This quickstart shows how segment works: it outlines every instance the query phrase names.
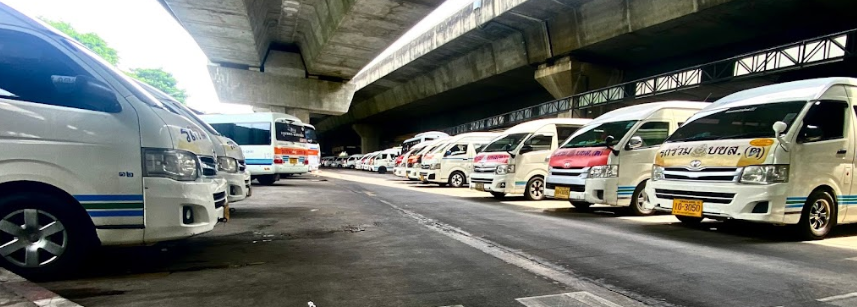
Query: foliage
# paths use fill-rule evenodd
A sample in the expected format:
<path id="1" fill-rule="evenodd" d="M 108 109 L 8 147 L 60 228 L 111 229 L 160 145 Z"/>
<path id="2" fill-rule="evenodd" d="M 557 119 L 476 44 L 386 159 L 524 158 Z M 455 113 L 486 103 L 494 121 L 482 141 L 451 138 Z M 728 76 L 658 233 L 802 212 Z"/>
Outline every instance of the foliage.
<path id="1" fill-rule="evenodd" d="M 160 68 L 155 69 L 137 68 L 132 70 L 127 74 L 130 76 L 146 83 L 154 87 L 171 96 L 181 103 L 185 103 L 187 95 L 184 89 L 179 89 L 177 86 L 177 81 L 171 73 L 167 72 Z"/>
<path id="2" fill-rule="evenodd" d="M 117 51 L 109 46 L 100 36 L 94 33 L 81 33 L 75 30 L 69 23 L 60 21 L 54 21 L 42 18 L 40 19 L 79 42 L 100 56 L 108 62 L 115 66 L 119 61 L 119 57 Z"/>

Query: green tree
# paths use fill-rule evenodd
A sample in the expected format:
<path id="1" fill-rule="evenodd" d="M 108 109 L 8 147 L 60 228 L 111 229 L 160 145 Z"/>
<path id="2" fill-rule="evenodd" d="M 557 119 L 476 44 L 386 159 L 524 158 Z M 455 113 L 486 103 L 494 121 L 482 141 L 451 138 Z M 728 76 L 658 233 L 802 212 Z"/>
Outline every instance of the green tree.
<path id="1" fill-rule="evenodd" d="M 94 33 L 81 33 L 75 30 L 69 23 L 60 21 L 54 21 L 43 18 L 40 19 L 79 42 L 100 56 L 108 62 L 115 66 L 119 61 L 119 57 L 117 51 L 109 46 L 100 36 Z"/>
<path id="2" fill-rule="evenodd" d="M 137 68 L 132 70 L 127 74 L 130 76 L 146 83 L 154 87 L 171 96 L 180 102 L 185 103 L 187 95 L 184 89 L 179 89 L 177 86 L 177 81 L 171 73 L 167 72 L 160 68 L 155 69 Z"/>

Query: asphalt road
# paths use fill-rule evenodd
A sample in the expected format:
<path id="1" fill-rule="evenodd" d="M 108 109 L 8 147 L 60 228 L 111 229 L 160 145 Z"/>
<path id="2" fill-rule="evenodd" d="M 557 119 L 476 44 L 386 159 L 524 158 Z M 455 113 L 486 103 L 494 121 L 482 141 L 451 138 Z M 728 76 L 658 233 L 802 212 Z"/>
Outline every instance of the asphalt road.
<path id="1" fill-rule="evenodd" d="M 236 204 L 232 220 L 207 234 L 191 239 L 149 247 L 104 249 L 96 253 L 80 275 L 42 285 L 84 306 L 306 306 L 311 301 L 317 306 L 643 306 L 857 306 L 857 226 L 837 227 L 832 238 L 817 242 L 792 242 L 785 227 L 711 222 L 692 228 L 678 224 L 672 216 L 629 217 L 612 208 L 597 208 L 589 212 L 578 211 L 559 201 L 529 202 L 517 197 L 498 202 L 486 193 L 405 182 L 390 176 L 347 170 L 329 170 L 320 175 L 280 181 L 276 187 L 256 187 L 253 198 Z"/>

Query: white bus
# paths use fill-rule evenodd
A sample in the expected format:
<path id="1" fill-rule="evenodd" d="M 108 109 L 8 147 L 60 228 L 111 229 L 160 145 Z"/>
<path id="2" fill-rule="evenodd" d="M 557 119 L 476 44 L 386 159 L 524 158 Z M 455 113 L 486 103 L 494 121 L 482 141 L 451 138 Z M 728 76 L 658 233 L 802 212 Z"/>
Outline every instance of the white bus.
<path id="1" fill-rule="evenodd" d="M 318 170 L 321 165 L 321 153 L 320 146 L 314 126 L 307 123 L 303 123 L 304 128 L 305 142 L 307 145 L 307 157 L 309 169 L 310 171 L 314 171 Z"/>
<path id="2" fill-rule="evenodd" d="M 409 139 L 405 140 L 402 144 L 401 148 L 401 152 L 404 153 L 408 152 L 412 146 L 425 142 L 441 138 L 449 137 L 449 135 L 445 133 L 436 131 L 429 131 L 420 133 Z"/>

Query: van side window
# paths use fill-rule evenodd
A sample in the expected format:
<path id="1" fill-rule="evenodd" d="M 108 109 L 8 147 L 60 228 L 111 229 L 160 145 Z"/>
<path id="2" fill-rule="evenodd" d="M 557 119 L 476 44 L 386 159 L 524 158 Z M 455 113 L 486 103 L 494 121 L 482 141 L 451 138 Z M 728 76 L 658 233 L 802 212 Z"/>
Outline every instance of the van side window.
<path id="1" fill-rule="evenodd" d="M 581 127 L 565 126 L 557 126 L 557 134 L 558 132 L 557 140 L 561 143 L 568 139 L 572 134 L 577 131 Z"/>
<path id="2" fill-rule="evenodd" d="M 468 144 L 456 144 L 446 151 L 446 156 L 450 156 L 463 155 L 467 153 Z"/>
<path id="3" fill-rule="evenodd" d="M 550 150 L 552 145 L 553 137 L 552 135 L 535 135 L 526 141 L 525 145 L 529 145 L 532 146 L 534 151 Z"/>
<path id="4" fill-rule="evenodd" d="M 647 122 L 640 126 L 640 128 L 635 132 L 634 136 L 638 136 L 642 138 L 643 142 L 643 147 L 647 147 L 656 146 L 662 144 L 666 139 L 669 135 L 669 123 L 665 122 Z"/>
<path id="5" fill-rule="evenodd" d="M 87 97 L 69 94 L 74 90 L 75 85 L 69 81 L 73 77 L 93 77 L 88 72 L 55 47 L 39 38 L 25 33 L 0 29 L 0 98 L 97 111 L 102 111 L 105 106 L 89 104 Z"/>
<path id="6" fill-rule="evenodd" d="M 808 129 L 817 128 L 821 135 L 821 138 L 813 141 L 820 141 L 844 138 L 846 111 L 849 105 L 843 101 L 833 100 L 817 101 L 809 110 L 803 121 L 804 125 L 800 131 L 799 136 L 806 136 Z"/>

